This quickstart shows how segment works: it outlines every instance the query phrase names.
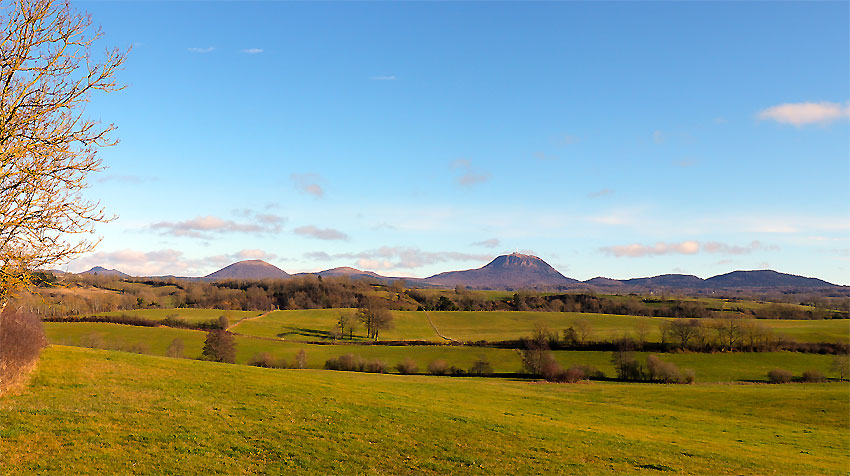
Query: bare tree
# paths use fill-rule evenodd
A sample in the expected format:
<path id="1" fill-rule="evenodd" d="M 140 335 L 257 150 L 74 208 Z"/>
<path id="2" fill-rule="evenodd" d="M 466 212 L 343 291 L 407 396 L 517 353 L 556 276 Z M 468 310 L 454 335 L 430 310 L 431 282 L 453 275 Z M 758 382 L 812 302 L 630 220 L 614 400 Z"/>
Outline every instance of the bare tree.
<path id="1" fill-rule="evenodd" d="M 579 340 L 580 345 L 584 345 L 587 341 L 593 331 L 592 325 L 588 320 L 584 319 L 580 319 L 575 322 L 574 326 Z"/>
<path id="2" fill-rule="evenodd" d="M 850 373 L 850 356 L 847 354 L 842 354 L 835 356 L 831 365 L 831 370 L 837 374 L 840 380 L 844 380 Z"/>
<path id="3" fill-rule="evenodd" d="M 645 321 L 641 320 L 636 323 L 635 328 L 639 345 L 642 349 L 648 341 L 648 337 L 650 332 L 650 328 L 649 324 Z"/>
<path id="4" fill-rule="evenodd" d="M 72 11 L 69 3 L 50 0 L 0 0 L 0 137 L 0 305 L 4 306 L 11 294 L 31 283 L 31 270 L 61 262 L 92 249 L 97 242 L 77 235 L 94 233 L 94 224 L 108 220 L 99 204 L 84 199 L 81 194 L 89 174 L 103 168 L 96 154 L 97 148 L 117 143 L 108 137 L 114 126 L 105 126 L 84 116 L 84 110 L 92 92 L 120 90 L 113 76 L 125 60 L 126 51 L 108 50 L 99 57 L 92 52 L 94 44 L 102 35 L 100 30 L 93 30 L 90 16 Z"/>
<path id="5" fill-rule="evenodd" d="M 347 329 L 349 335 L 349 339 L 353 339 L 353 333 L 356 326 L 357 320 L 355 316 L 350 312 L 344 311 L 339 314 L 337 325 L 340 335 L 344 338 Z"/>
<path id="6" fill-rule="evenodd" d="M 666 334 L 672 337 L 673 340 L 678 342 L 681 349 L 688 349 L 692 341 L 697 340 L 702 332 L 702 325 L 700 321 L 696 319 L 684 319 L 676 318 L 664 324 Z"/>
<path id="7" fill-rule="evenodd" d="M 377 341 L 381 330 L 391 329 L 393 326 L 393 317 L 390 310 L 374 301 L 367 306 L 358 310 L 359 320 L 366 326 L 367 336 Z"/>

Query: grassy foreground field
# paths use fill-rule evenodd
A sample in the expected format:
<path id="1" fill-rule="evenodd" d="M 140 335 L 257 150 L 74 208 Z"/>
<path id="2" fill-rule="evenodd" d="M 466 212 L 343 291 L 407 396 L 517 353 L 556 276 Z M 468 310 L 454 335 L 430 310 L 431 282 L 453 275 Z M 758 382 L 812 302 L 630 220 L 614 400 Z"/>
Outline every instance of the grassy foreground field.
<path id="1" fill-rule="evenodd" d="M 634 316 L 582 313 L 504 311 L 429 311 L 429 316 L 441 333 L 458 341 L 499 340 L 517 339 L 531 335 L 537 324 L 541 324 L 558 333 L 580 321 L 588 322 L 592 329 L 589 340 L 620 338 L 624 335 L 636 336 L 638 326 L 645 325 L 648 331 L 648 341 L 660 341 L 660 326 L 669 319 Z M 354 309 L 320 309 L 309 310 L 274 311 L 260 318 L 240 322 L 231 330 L 242 334 L 291 340 L 313 341 L 327 339 L 335 328 L 340 313 L 355 313 Z M 757 323 L 773 330 L 776 335 L 795 339 L 801 342 L 850 342 L 850 320 L 788 320 L 758 319 Z M 380 333 L 383 340 L 424 340 L 444 342 L 430 326 L 424 312 L 418 311 L 394 311 L 394 328 Z M 364 333 L 362 327 L 354 334 L 362 339 Z"/>
<path id="2" fill-rule="evenodd" d="M 291 363 L 296 352 L 303 349 L 307 352 L 307 364 L 309 368 L 321 369 L 327 359 L 349 353 L 354 353 L 366 359 L 379 359 L 393 366 L 407 358 L 414 359 L 421 372 L 426 372 L 428 363 L 442 358 L 448 363 L 467 370 L 477 358 L 483 358 L 491 362 L 494 372 L 511 373 L 521 370 L 521 360 L 517 351 L 510 349 L 441 345 L 436 346 L 315 345 L 296 342 L 237 336 L 237 363 L 245 364 L 258 352 L 267 352 L 277 358 L 282 358 Z M 786 352 L 769 353 L 661 354 L 663 360 L 672 362 L 681 367 L 695 370 L 697 382 L 728 382 L 746 380 L 766 380 L 767 371 L 777 367 L 786 369 L 799 377 L 805 370 L 816 369 L 828 376 L 834 376 L 829 368 L 834 356 Z M 165 356 L 168 345 L 177 337 L 184 342 L 184 355 L 189 358 L 200 357 L 205 337 L 205 332 L 180 329 L 140 327 L 103 323 L 48 323 L 43 325 L 51 343 L 86 346 L 94 341 L 108 348 L 128 349 L 134 347 L 151 354 Z M 610 376 L 615 375 L 610 352 L 576 351 L 557 351 L 553 354 L 564 366 L 579 365 L 593 365 Z M 638 352 L 637 357 L 644 363 L 646 354 Z"/>
<path id="3" fill-rule="evenodd" d="M 55 346 L 46 350 L 29 386 L 16 395 L 0 398 L 0 466 L 5 474 L 357 474 L 658 474 L 665 471 L 686 474 L 847 474 L 848 386 L 844 384 L 732 385 L 669 386 L 645 384 L 592 383 L 565 385 L 468 378 L 381 375 L 305 370 L 278 370 Z"/>

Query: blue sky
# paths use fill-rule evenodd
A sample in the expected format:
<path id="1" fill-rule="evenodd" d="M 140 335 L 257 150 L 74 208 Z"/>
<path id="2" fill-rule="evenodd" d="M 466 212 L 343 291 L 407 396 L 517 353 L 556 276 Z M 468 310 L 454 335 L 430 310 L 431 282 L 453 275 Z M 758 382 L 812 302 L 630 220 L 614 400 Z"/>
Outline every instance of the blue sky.
<path id="1" fill-rule="evenodd" d="M 109 169 L 91 178 L 88 193 L 120 218 L 97 228 L 103 239 L 96 251 L 65 266 L 75 272 L 99 264 L 137 274 L 204 275 L 238 259 L 261 258 L 291 273 L 349 265 L 389 275 L 427 276 L 441 271 L 481 266 L 500 253 L 518 251 L 535 253 L 567 276 L 625 278 L 675 272 L 707 277 L 737 269 L 774 269 L 850 285 L 850 130 L 848 124 L 850 53 L 848 3 L 501 3 L 77 2 L 105 31 L 103 46 L 134 46 L 119 79 L 129 86 L 122 92 L 92 97 L 89 114 L 118 126 L 119 145 L 99 152 Z"/>

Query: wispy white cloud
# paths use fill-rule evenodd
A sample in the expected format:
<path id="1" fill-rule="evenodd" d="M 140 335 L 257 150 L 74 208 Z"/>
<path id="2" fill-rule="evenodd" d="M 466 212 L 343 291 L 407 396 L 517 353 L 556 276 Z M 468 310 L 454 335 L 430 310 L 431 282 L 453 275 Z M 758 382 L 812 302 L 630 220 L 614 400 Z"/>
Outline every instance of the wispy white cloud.
<path id="1" fill-rule="evenodd" d="M 204 216 L 178 222 L 164 221 L 151 224 L 148 228 L 160 231 L 163 235 L 209 239 L 210 234 L 239 232 L 246 233 L 257 233 L 276 232 L 280 230 L 285 218 L 270 214 L 262 214 L 253 216 L 252 222 L 238 222 L 214 216 Z"/>
<path id="2" fill-rule="evenodd" d="M 267 252 L 263 250 L 257 249 L 243 249 L 232 256 L 239 260 L 247 260 L 251 259 L 270 260 L 275 259 L 278 257 L 276 254 Z"/>
<path id="3" fill-rule="evenodd" d="M 496 238 L 490 238 L 492 239 L 482 240 L 484 241 L 475 242 L 470 245 L 474 246 L 477 246 L 490 248 L 494 248 L 500 245 L 500 240 Z"/>
<path id="4" fill-rule="evenodd" d="M 772 120 L 781 123 L 791 124 L 797 127 L 806 125 L 819 123 L 824 124 L 837 120 L 850 117 L 850 105 L 830 102 L 804 102 L 800 103 L 786 103 L 771 107 L 763 110 L 758 113 L 758 118 L 764 120 Z"/>
<path id="5" fill-rule="evenodd" d="M 611 189 L 606 189 L 608 188 L 594 192 L 588 193 L 587 196 L 589 198 L 596 198 L 612 194 L 615 192 Z"/>
<path id="6" fill-rule="evenodd" d="M 697 241 L 691 240 L 675 243 L 658 242 L 652 245 L 635 243 L 627 245 L 604 247 L 600 249 L 604 253 L 618 257 L 639 257 L 677 254 L 694 255 L 701 251 L 714 254 L 733 255 L 749 254 L 755 251 L 777 251 L 780 247 L 773 245 L 765 245 L 758 241 L 754 241 L 747 245 L 742 246 L 716 242 L 701 243 Z"/>
<path id="7" fill-rule="evenodd" d="M 699 250 L 699 243 L 695 241 L 686 241 L 679 243 L 672 243 L 658 242 L 653 245 L 635 244 L 605 247 L 601 248 L 604 253 L 618 257 L 635 257 L 652 256 L 672 254 L 696 254 Z"/>
<path id="8" fill-rule="evenodd" d="M 397 79 L 398 78 L 394 75 L 380 75 L 376 76 L 372 76 L 370 79 L 374 81 L 393 81 Z"/>
<path id="9" fill-rule="evenodd" d="M 248 48 L 250 49 L 245 49 L 241 50 L 242 53 L 249 54 L 259 54 L 264 52 L 264 50 L 259 48 Z"/>
<path id="10" fill-rule="evenodd" d="M 765 245 L 756 240 L 745 246 L 733 245 L 717 242 L 707 242 L 702 245 L 703 250 L 710 253 L 715 253 L 731 255 L 749 254 L 757 250 L 770 251 L 778 251 L 780 248 L 776 245 Z"/>
<path id="11" fill-rule="evenodd" d="M 547 154 L 543 152 L 536 152 L 534 155 L 535 158 L 539 160 L 545 161 L 554 160 L 558 160 L 557 156 L 551 154 Z"/>
<path id="12" fill-rule="evenodd" d="M 324 179 L 319 175 L 314 173 L 298 174 L 293 173 L 290 177 L 296 188 L 301 192 L 319 198 L 323 197 L 325 192 L 320 183 Z"/>
<path id="13" fill-rule="evenodd" d="M 199 48 L 201 47 L 190 47 L 186 49 L 189 50 L 187 51 L 194 53 L 205 54 L 210 53 L 216 49 L 213 47 Z"/>
<path id="14" fill-rule="evenodd" d="M 473 185 L 487 182 L 491 177 L 491 173 L 479 171 L 473 168 L 470 161 L 466 159 L 456 159 L 450 163 L 450 168 L 457 170 L 462 174 L 455 178 L 459 185 L 469 187 Z"/>
<path id="15" fill-rule="evenodd" d="M 653 142 L 657 144 L 660 144 L 664 142 L 665 138 L 664 134 L 659 130 L 657 130 L 653 132 Z"/>
<path id="16" fill-rule="evenodd" d="M 329 228 L 322 229 L 312 225 L 305 226 L 299 227 L 293 230 L 297 235 L 324 240 L 347 240 L 349 239 L 348 235 L 341 231 Z"/>
<path id="17" fill-rule="evenodd" d="M 569 145 L 577 143 L 581 140 L 579 137 L 572 135 L 568 134 L 564 134 L 561 138 L 560 142 L 564 145 Z"/>
<path id="18" fill-rule="evenodd" d="M 228 265 L 235 261 L 249 259 L 260 259 L 269 260 L 277 258 L 275 254 L 256 249 L 244 249 L 235 253 L 215 255 L 198 258 L 190 258 L 185 256 L 182 251 L 171 249 L 144 251 L 129 249 L 91 253 L 75 260 L 70 264 L 68 269 L 79 273 L 97 265 L 121 271 L 134 276 L 163 276 L 167 275 L 184 276 L 199 276 L 208 274 L 212 270 Z"/>
<path id="19" fill-rule="evenodd" d="M 386 270 L 390 269 L 409 270 L 437 263 L 450 262 L 477 261 L 482 262 L 492 259 L 492 255 L 454 252 L 428 252 L 414 247 L 398 247 L 384 246 L 379 248 L 355 253 L 343 253 L 331 254 L 321 251 L 304 254 L 307 258 L 324 261 L 339 260 L 350 260 L 358 267 L 372 270 L 377 269 Z"/>

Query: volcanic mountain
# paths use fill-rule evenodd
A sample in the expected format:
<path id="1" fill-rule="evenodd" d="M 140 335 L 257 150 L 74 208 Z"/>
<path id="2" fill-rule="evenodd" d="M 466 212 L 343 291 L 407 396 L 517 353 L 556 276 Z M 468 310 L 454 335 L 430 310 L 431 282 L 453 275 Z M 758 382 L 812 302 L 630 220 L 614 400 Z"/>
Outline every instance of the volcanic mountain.
<path id="1" fill-rule="evenodd" d="M 100 266 L 96 266 L 88 270 L 78 274 L 88 274 L 104 276 L 117 277 L 122 278 L 129 277 L 129 275 L 115 269 L 108 269 Z"/>
<path id="2" fill-rule="evenodd" d="M 712 277 L 705 280 L 706 287 L 724 288 L 737 287 L 774 287 L 789 288 L 812 287 L 829 287 L 834 285 L 820 279 L 801 276 L 783 273 L 771 270 L 755 270 L 751 271 L 736 271 Z"/>
<path id="3" fill-rule="evenodd" d="M 236 279 L 254 280 L 259 279 L 280 279 L 289 277 L 290 275 L 284 271 L 262 260 L 247 260 L 234 263 L 204 277 L 204 279 L 211 280 Z"/>
<path id="4" fill-rule="evenodd" d="M 511 289 L 561 286 L 579 282 L 576 280 L 565 277 L 540 258 L 535 256 L 516 253 L 499 256 L 482 268 L 460 271 L 444 272 L 425 279 L 425 283 L 443 286 L 465 285 L 474 288 Z"/>
<path id="5" fill-rule="evenodd" d="M 323 277 L 333 277 L 346 276 L 354 278 L 372 278 L 384 280 L 390 279 L 386 277 L 371 271 L 364 271 L 350 267 L 339 267 L 313 273 Z"/>

